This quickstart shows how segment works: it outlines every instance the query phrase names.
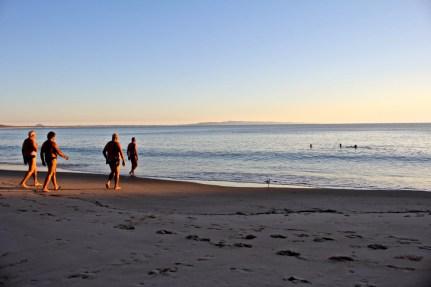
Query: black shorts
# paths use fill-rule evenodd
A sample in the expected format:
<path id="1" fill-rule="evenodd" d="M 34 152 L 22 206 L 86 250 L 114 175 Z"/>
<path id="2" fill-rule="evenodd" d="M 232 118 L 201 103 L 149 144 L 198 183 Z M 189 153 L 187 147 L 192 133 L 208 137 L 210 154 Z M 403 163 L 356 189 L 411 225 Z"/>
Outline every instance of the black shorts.
<path id="1" fill-rule="evenodd" d="M 111 166 L 118 166 L 120 165 L 120 161 L 119 159 L 116 159 L 112 160 L 108 160 L 107 159 L 106 164 L 109 164 Z"/>
<path id="2" fill-rule="evenodd" d="M 28 165 L 31 161 L 31 160 L 37 156 L 33 155 L 29 155 L 27 156 L 23 156 L 23 160 L 25 165 Z"/>

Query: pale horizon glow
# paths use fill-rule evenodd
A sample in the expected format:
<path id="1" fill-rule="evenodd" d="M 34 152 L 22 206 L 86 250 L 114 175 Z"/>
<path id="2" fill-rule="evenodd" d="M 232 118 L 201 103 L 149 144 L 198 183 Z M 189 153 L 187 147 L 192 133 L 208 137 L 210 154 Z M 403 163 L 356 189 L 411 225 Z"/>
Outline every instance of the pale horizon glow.
<path id="1" fill-rule="evenodd" d="M 313 123 L 397 123 L 431 122 L 431 3 L 425 0 L 405 1 L 280 1 L 208 1 L 204 0 L 170 1 L 0 1 L 0 125 L 114 125 L 189 124 L 201 122 L 245 121 Z"/>

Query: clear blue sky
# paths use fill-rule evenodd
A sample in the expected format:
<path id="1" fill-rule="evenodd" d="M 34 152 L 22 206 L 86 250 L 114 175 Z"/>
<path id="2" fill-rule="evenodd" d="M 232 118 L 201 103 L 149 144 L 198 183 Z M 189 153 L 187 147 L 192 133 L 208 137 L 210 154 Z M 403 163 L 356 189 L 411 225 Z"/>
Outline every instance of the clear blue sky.
<path id="1" fill-rule="evenodd" d="M 287 1 L 186 1 L 16 1 L 0 0 L 0 123 L 22 124 L 27 123 L 72 124 L 114 123 L 149 124 L 182 123 L 231 120 L 321 122 L 400 122 L 431 121 L 431 1 Z"/>

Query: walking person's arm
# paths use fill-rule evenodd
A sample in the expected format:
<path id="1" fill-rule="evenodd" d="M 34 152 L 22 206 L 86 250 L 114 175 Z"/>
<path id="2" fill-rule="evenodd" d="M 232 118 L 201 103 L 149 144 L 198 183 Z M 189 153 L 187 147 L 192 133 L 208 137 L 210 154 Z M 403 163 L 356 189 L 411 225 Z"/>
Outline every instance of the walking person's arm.
<path id="1" fill-rule="evenodd" d="M 134 144 L 134 153 L 136 161 L 138 160 L 138 153 L 137 146 L 138 145 Z"/>
<path id="2" fill-rule="evenodd" d="M 127 150 L 127 154 L 128 160 L 131 160 L 131 144 L 129 144 Z"/>
<path id="3" fill-rule="evenodd" d="M 25 152 L 25 140 L 22 145 L 22 153 L 24 164 L 28 164 L 27 163 Z"/>
<path id="4" fill-rule="evenodd" d="M 122 165 L 125 166 L 125 160 L 121 145 L 122 144 L 118 143 L 119 153 L 122 160 Z"/>
<path id="5" fill-rule="evenodd" d="M 106 161 L 106 163 L 108 163 L 107 150 L 107 148 L 108 144 L 106 144 L 103 150 L 103 152 L 102 152 L 104 157 Z"/>
<path id="6" fill-rule="evenodd" d="M 40 155 L 43 167 L 44 166 L 46 166 L 45 157 L 45 151 L 46 147 L 45 143 L 44 143 L 41 148 Z"/>
<path id="7" fill-rule="evenodd" d="M 66 160 L 67 160 L 70 158 L 61 151 L 56 143 L 53 143 L 53 147 L 55 151 L 58 155 L 62 157 Z"/>

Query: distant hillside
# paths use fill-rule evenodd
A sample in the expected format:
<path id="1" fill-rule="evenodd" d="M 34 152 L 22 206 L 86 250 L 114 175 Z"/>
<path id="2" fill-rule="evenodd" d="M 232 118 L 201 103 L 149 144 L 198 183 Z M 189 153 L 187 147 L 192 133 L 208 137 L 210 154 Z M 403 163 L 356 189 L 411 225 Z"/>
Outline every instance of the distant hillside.
<path id="1" fill-rule="evenodd" d="M 289 122 L 275 122 L 247 121 L 223 121 L 221 122 L 203 122 L 192 124 L 190 125 L 204 125 L 202 126 L 209 125 L 259 125 L 278 124 L 293 124 Z"/>
<path id="2" fill-rule="evenodd" d="M 6 125 L 0 124 L 0 128 L 42 128 L 47 126 L 41 125 L 43 124 L 31 125 Z"/>

